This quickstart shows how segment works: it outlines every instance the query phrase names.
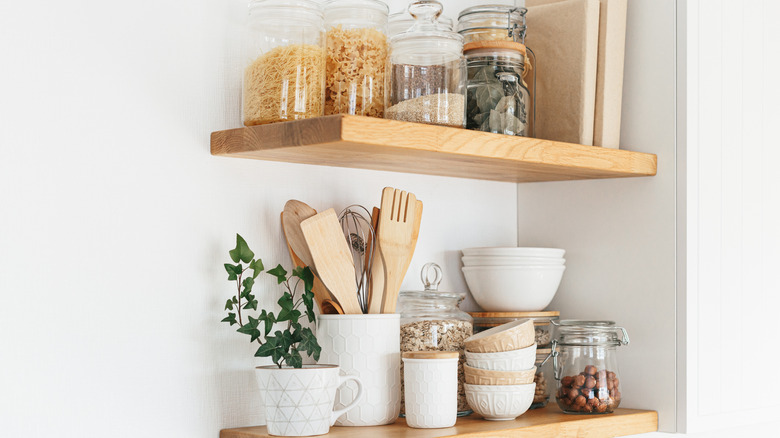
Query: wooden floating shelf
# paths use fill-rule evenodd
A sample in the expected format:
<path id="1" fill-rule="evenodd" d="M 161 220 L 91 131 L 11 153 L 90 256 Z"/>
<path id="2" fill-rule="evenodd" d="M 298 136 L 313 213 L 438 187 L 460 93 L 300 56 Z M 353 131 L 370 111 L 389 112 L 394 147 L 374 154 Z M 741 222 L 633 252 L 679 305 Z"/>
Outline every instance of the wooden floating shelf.
<path id="1" fill-rule="evenodd" d="M 657 157 L 651 154 L 488 133 L 449 127 L 404 122 L 358 116 L 337 115 L 297 121 L 257 126 L 214 132 L 211 137 L 211 151 L 213 155 L 307 164 L 401 172 L 511 182 L 531 182 L 647 176 L 656 175 Z"/>
<path id="2" fill-rule="evenodd" d="M 472 438 L 547 437 L 555 438 L 580 437 L 596 438 L 603 437 L 614 437 L 653 432 L 657 430 L 657 413 L 653 411 L 626 409 L 617 409 L 614 414 L 594 415 L 576 415 L 564 414 L 556 406 L 549 406 L 545 408 L 529 411 L 513 421 L 487 421 L 475 414 L 459 419 L 454 427 L 443 429 L 414 429 L 407 426 L 404 419 L 399 419 L 393 425 L 370 427 L 332 427 L 327 437 L 340 438 L 422 438 L 445 437 Z M 220 431 L 220 438 L 270 438 L 265 426 L 230 429 Z"/>

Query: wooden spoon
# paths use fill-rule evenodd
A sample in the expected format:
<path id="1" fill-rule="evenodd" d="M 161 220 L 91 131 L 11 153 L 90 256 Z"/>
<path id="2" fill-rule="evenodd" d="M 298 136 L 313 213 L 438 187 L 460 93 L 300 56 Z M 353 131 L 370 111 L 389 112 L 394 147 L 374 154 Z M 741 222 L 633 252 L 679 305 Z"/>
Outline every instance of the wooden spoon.
<path id="1" fill-rule="evenodd" d="M 388 187 L 383 190 L 379 219 L 379 231 L 377 239 L 384 264 L 385 284 L 383 295 L 382 313 L 395 313 L 397 299 L 400 287 L 411 260 L 414 248 L 414 225 L 416 216 L 417 202 L 414 194 Z"/>
<path id="2" fill-rule="evenodd" d="M 301 222 L 301 228 L 307 244 L 319 277 L 343 309 L 345 314 L 363 314 L 358 301 L 355 280 L 355 271 L 352 255 L 335 212 L 332 208 Z"/>
<path id="3" fill-rule="evenodd" d="M 334 306 L 331 295 L 318 276 L 314 273 L 312 268 L 314 279 L 312 290 L 314 294 L 314 298 L 320 308 L 321 313 L 326 314 L 343 314 L 343 309 L 336 303 Z M 284 226 L 282 226 L 283 232 L 287 241 L 287 245 L 293 264 L 297 267 L 302 267 L 307 266 L 298 256 L 292 248 L 289 241 L 287 238 L 287 233 Z M 281 220 L 284 225 L 284 211 L 281 214 Z"/>
<path id="4" fill-rule="evenodd" d="M 369 288 L 369 295 L 368 299 L 369 303 L 368 310 L 368 314 L 378 314 L 382 313 L 382 308 L 384 284 L 384 264 L 382 258 L 378 240 L 374 239 L 374 245 Z M 374 207 L 372 213 L 372 225 L 374 228 L 375 236 L 378 236 L 378 225 L 380 212 L 380 208 Z"/>
<path id="5" fill-rule="evenodd" d="M 308 247 L 300 226 L 301 222 L 317 214 L 316 210 L 301 201 L 295 200 L 289 200 L 285 205 L 282 217 L 282 221 L 283 229 L 289 245 L 294 253 L 298 256 L 305 266 L 309 266 L 316 274 L 315 268 L 310 251 Z"/>

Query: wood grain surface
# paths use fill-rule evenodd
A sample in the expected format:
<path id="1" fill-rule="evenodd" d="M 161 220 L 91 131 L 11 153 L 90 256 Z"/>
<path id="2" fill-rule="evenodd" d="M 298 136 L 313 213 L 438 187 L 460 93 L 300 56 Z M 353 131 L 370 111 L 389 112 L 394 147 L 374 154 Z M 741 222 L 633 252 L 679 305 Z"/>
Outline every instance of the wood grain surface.
<path id="1" fill-rule="evenodd" d="M 332 427 L 326 437 L 341 438 L 422 438 L 445 437 L 481 438 L 507 438 L 511 437 L 528 438 L 552 438 L 585 437 L 589 438 L 616 437 L 657 431 L 657 413 L 653 411 L 626 409 L 617 409 L 614 414 L 592 415 L 572 415 L 563 413 L 555 406 L 549 405 L 545 408 L 529 411 L 513 421 L 486 421 L 476 414 L 459 419 L 454 427 L 442 429 L 414 429 L 407 426 L 404 419 L 399 419 L 393 425 L 370 427 Z M 219 438 L 269 438 L 265 426 L 221 430 Z"/>
<path id="2" fill-rule="evenodd" d="M 474 131 L 462 129 L 357 116 L 336 115 L 304 120 L 213 132 L 211 139 L 211 151 L 213 155 L 330 166 L 356 168 L 513 182 L 525 182 L 651 176 L 656 174 L 657 156 L 650 154 Z"/>

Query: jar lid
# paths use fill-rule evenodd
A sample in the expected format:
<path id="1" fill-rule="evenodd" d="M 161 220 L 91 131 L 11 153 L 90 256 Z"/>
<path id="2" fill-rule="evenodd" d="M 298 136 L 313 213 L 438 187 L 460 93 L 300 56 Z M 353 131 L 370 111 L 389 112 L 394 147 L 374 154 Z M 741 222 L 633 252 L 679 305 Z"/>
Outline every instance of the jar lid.
<path id="1" fill-rule="evenodd" d="M 392 37 L 409 30 L 414 26 L 415 20 L 408 11 L 404 11 L 390 14 L 388 22 L 388 37 Z M 453 20 L 450 18 L 443 15 L 440 15 L 436 21 L 437 26 L 440 30 L 452 32 L 453 30 Z"/>
<path id="2" fill-rule="evenodd" d="M 437 26 L 436 21 L 441 14 L 443 8 L 441 2 L 434 0 L 416 0 L 409 4 L 408 11 L 415 19 L 415 24 L 407 31 L 391 37 L 390 42 L 392 55 L 400 63 L 419 65 L 431 65 L 447 63 L 459 59 L 462 55 L 463 37 L 456 32 L 442 30 Z"/>
<path id="3" fill-rule="evenodd" d="M 324 1 L 325 11 L 330 11 L 335 8 L 339 9 L 344 8 L 359 8 L 363 10 L 369 9 L 386 14 L 389 14 L 389 7 L 384 1 L 378 0 L 328 0 Z"/>
<path id="4" fill-rule="evenodd" d="M 459 358 L 459 352 L 439 351 L 410 351 L 402 353 L 402 358 L 411 359 L 455 359 Z"/>
<path id="5" fill-rule="evenodd" d="M 465 293 L 460 293 L 439 291 L 438 287 L 443 277 L 441 267 L 435 263 L 426 263 L 421 270 L 421 279 L 424 287 L 423 291 L 408 290 L 399 292 L 400 296 L 407 298 L 440 299 L 457 299 L 459 302 L 465 298 Z"/>
<path id="6" fill-rule="evenodd" d="M 299 17 L 313 16 L 319 18 L 324 17 L 324 11 L 321 4 L 312 0 L 251 0 L 248 6 L 250 14 L 255 13 L 263 13 L 262 18 L 271 20 L 275 18 L 289 20 L 294 18 L 289 15 L 290 11 L 294 10 Z"/>
<path id="7" fill-rule="evenodd" d="M 464 52 L 474 51 L 482 49 L 503 50 L 510 50 L 518 52 L 524 56 L 526 55 L 526 46 L 520 42 L 495 40 L 496 41 L 476 41 L 465 44 L 463 48 Z"/>
<path id="8" fill-rule="evenodd" d="M 466 8 L 458 15 L 459 25 L 459 32 L 461 29 L 461 22 L 467 21 L 471 19 L 482 19 L 491 18 L 495 19 L 496 25 L 504 25 L 503 28 L 510 27 L 516 23 L 524 23 L 527 12 L 527 8 L 514 6 L 493 4 L 491 5 L 482 5 Z"/>
<path id="9" fill-rule="evenodd" d="M 540 311 L 538 312 L 470 312 L 470 316 L 477 318 L 477 317 L 482 318 L 543 318 L 547 317 L 552 318 L 552 317 L 556 318 L 560 316 L 560 311 Z"/>
<path id="10" fill-rule="evenodd" d="M 556 328 L 558 336 L 556 343 L 562 345 L 587 345 L 592 346 L 609 345 L 613 346 L 628 345 L 630 341 L 627 332 L 625 328 L 616 326 L 614 321 L 563 320 L 559 322 L 555 321 L 552 322 Z M 622 338 L 618 336 L 622 333 Z"/>

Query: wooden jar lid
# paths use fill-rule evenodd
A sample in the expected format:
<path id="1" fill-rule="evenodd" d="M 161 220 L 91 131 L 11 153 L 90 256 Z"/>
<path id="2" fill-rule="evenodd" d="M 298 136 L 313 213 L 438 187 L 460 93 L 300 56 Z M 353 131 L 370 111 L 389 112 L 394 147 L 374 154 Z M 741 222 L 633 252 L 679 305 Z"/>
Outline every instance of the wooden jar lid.
<path id="1" fill-rule="evenodd" d="M 464 53 L 471 50 L 482 49 L 508 49 L 518 51 L 525 55 L 526 53 L 526 47 L 524 44 L 512 41 L 491 40 L 489 41 L 476 41 L 465 44 L 463 48 Z"/>
<path id="2" fill-rule="evenodd" d="M 540 311 L 538 312 L 470 312 L 469 314 L 474 318 L 536 318 L 557 317 L 561 316 L 559 311 Z"/>
<path id="3" fill-rule="evenodd" d="M 459 352 L 439 351 L 411 351 L 402 353 L 402 358 L 415 359 L 452 359 L 459 358 Z"/>

